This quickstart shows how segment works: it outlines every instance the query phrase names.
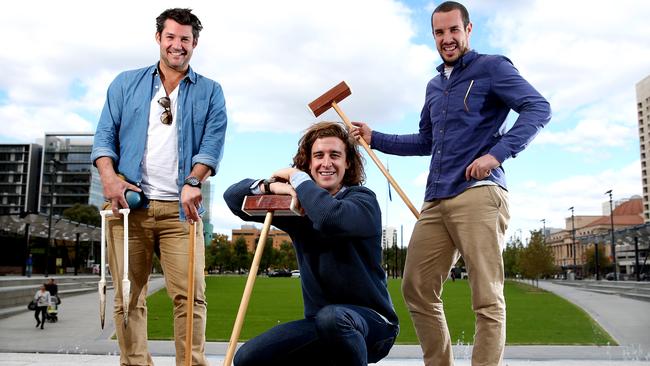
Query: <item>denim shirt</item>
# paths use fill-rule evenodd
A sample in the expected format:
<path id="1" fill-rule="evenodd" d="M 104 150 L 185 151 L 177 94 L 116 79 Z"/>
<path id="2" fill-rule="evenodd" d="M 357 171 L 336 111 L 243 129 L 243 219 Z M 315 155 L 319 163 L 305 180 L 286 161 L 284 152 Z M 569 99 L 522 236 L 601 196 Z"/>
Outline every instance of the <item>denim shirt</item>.
<path id="1" fill-rule="evenodd" d="M 150 105 L 155 93 L 155 86 L 161 84 L 156 64 L 145 68 L 123 72 L 117 76 L 108 88 L 107 97 L 96 130 L 91 158 L 94 165 L 98 158 L 106 156 L 112 158 L 118 172 L 125 176 L 127 180 L 137 185 L 142 181 L 142 167 L 147 139 Z M 200 163 L 211 168 L 211 175 L 216 175 L 222 157 L 227 121 L 225 101 L 220 84 L 194 72 L 191 67 L 179 85 L 177 113 L 178 143 L 178 188 L 180 193 L 185 178 L 189 175 L 194 165 Z M 183 209 L 180 209 L 181 218 L 184 219 Z"/>
<path id="2" fill-rule="evenodd" d="M 444 64 L 437 67 L 438 74 L 427 85 L 424 105 L 420 116 L 419 133 L 404 135 L 390 135 L 373 131 L 371 139 L 373 148 L 386 153 L 405 156 L 412 155 L 431 156 L 425 196 L 425 201 L 454 197 L 478 182 L 473 179 L 465 181 L 465 169 L 476 159 L 489 153 L 502 163 L 510 157 L 514 157 L 528 145 L 551 117 L 550 105 L 518 72 L 508 58 L 497 55 L 483 55 L 471 50 L 456 61 L 449 79 L 444 76 Z M 503 166 L 498 166 L 487 179 L 507 190 Z M 520 114 L 513 126 L 506 132 L 505 119 L 511 109 Z"/>

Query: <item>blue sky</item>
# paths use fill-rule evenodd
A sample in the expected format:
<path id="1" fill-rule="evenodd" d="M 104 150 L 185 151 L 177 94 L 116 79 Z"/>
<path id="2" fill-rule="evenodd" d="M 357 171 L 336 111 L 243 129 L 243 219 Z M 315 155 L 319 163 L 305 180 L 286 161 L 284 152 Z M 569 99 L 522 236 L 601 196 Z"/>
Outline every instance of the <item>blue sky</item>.
<path id="1" fill-rule="evenodd" d="M 51 131 L 94 131 L 107 87 L 118 72 L 153 64 L 159 56 L 154 37 L 154 18 L 167 7 L 192 6 L 205 25 L 191 63 L 194 70 L 221 83 L 226 94 L 229 122 L 224 158 L 218 175 L 212 178 L 213 198 L 211 217 L 216 231 L 227 233 L 243 223 L 227 211 L 221 196 L 227 186 L 245 177 L 264 177 L 290 164 L 300 133 L 317 119 L 310 115 L 305 105 L 342 80 L 349 84 L 353 93 L 339 105 L 352 120 L 362 120 L 384 133 L 415 133 L 426 86 L 440 61 L 430 34 L 429 16 L 437 1 L 289 1 L 211 2 L 183 1 L 76 3 L 74 22 L 53 2 L 30 0 L 6 4 L 0 17 L 2 32 L 9 36 L 11 47 L 1 55 L 0 93 L 1 143 L 31 142 Z M 546 226 L 562 227 L 572 205 L 578 214 L 600 215 L 605 191 L 613 189 L 615 200 L 641 194 L 639 152 L 634 84 L 650 74 L 650 24 L 650 5 L 643 1 L 618 1 L 614 9 L 609 1 L 591 1 L 587 12 L 582 1 L 493 1 L 466 1 L 474 25 L 470 45 L 479 52 L 505 54 L 521 72 L 551 103 L 554 114 L 552 121 L 522 154 L 505 162 L 512 218 L 508 235 L 541 227 L 540 219 L 546 219 Z M 417 208 L 422 204 L 428 161 L 427 157 L 397 157 L 378 154 Z M 415 219 L 394 192 L 392 203 L 386 200 L 387 183 L 378 170 L 367 157 L 367 185 L 376 192 L 388 225 L 404 226 L 406 244 Z M 339 120 L 335 114 L 328 112 L 317 120 Z M 511 113 L 509 126 L 517 117 Z"/>

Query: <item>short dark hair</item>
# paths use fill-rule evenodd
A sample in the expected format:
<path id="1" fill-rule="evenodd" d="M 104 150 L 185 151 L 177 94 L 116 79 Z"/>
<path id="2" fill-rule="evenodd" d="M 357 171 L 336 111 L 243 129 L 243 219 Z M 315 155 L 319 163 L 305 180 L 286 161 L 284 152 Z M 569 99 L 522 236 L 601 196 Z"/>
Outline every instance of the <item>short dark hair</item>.
<path id="1" fill-rule="evenodd" d="M 298 150 L 293 159 L 293 167 L 306 172 L 310 175 L 310 167 L 312 148 L 314 143 L 318 138 L 333 137 L 337 137 L 344 143 L 348 167 L 345 172 L 342 184 L 347 186 L 358 185 L 362 184 L 365 180 L 364 161 L 358 149 L 358 143 L 339 122 L 318 122 L 311 126 L 300 139 Z"/>
<path id="2" fill-rule="evenodd" d="M 200 21 L 197 16 L 191 13 L 192 9 L 186 8 L 171 8 L 162 12 L 156 19 L 156 27 L 157 33 L 162 33 L 164 28 L 164 24 L 167 19 L 171 19 L 182 25 L 192 25 L 192 33 L 195 40 L 199 38 L 199 34 L 203 27 Z"/>
<path id="3" fill-rule="evenodd" d="M 431 24 L 433 28 L 433 15 L 436 13 L 444 12 L 442 13 L 450 12 L 454 10 L 459 10 L 461 14 L 462 19 L 464 28 L 467 28 L 470 22 L 469 13 L 465 6 L 457 2 L 453 1 L 445 1 L 436 7 L 433 12 L 431 16 Z"/>

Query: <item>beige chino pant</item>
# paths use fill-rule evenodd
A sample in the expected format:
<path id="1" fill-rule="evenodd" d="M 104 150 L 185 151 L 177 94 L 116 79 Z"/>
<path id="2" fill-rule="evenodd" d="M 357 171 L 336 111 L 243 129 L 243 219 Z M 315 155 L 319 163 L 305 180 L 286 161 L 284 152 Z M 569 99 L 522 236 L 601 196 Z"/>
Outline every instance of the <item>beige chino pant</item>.
<path id="1" fill-rule="evenodd" d="M 456 260 L 462 255 L 468 272 L 472 298 L 472 306 L 476 319 L 472 365 L 501 365 L 505 342 L 505 302 L 503 294 L 504 276 L 502 254 L 505 232 L 510 218 L 506 191 L 495 185 L 472 187 L 454 198 L 424 202 L 420 218 L 416 224 L 409 244 L 402 287 L 403 295 L 410 312 L 423 352 L 426 366 L 445 366 L 454 364 L 450 337 L 441 300 L 442 286 Z"/>
<path id="2" fill-rule="evenodd" d="M 107 242 L 108 240 L 109 265 L 115 290 L 114 319 L 120 351 L 120 365 L 154 365 L 147 345 L 147 309 L 146 305 L 147 285 L 151 271 L 155 245 L 159 245 L 163 270 L 167 292 L 173 302 L 174 333 L 177 365 L 183 365 L 185 350 L 184 344 L 186 333 L 186 309 L 189 233 L 189 223 L 179 221 L 179 201 L 150 201 L 150 208 L 131 210 L 129 217 L 129 279 L 131 283 L 131 296 L 129 303 L 128 326 L 124 328 L 122 303 L 123 243 L 123 220 L 114 218 L 108 219 Z M 192 356 L 192 365 L 208 365 L 204 352 L 205 340 L 206 312 L 204 266 L 204 255 L 205 251 L 202 221 L 196 223 L 197 235 L 195 245 L 195 287 Z"/>

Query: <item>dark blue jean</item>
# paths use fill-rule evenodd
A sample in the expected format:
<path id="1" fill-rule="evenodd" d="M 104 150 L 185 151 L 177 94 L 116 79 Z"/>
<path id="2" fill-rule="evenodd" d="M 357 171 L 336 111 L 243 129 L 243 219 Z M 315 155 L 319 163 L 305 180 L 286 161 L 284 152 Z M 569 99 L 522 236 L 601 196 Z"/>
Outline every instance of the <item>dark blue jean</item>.
<path id="1" fill-rule="evenodd" d="M 350 305 L 330 305 L 321 309 L 314 318 L 303 319 L 279 325 L 245 343 L 237 352 L 234 359 L 234 366 L 276 365 L 280 366 L 307 365 L 314 366 L 337 365 L 354 366 L 377 362 L 387 355 L 394 342 L 399 330 L 398 326 L 389 323 L 375 311 L 365 307 Z"/>

